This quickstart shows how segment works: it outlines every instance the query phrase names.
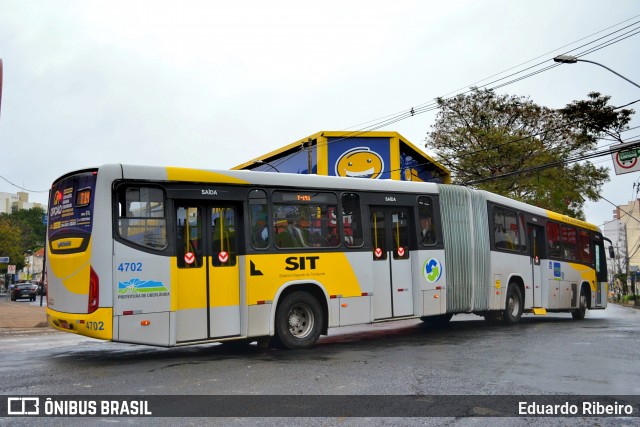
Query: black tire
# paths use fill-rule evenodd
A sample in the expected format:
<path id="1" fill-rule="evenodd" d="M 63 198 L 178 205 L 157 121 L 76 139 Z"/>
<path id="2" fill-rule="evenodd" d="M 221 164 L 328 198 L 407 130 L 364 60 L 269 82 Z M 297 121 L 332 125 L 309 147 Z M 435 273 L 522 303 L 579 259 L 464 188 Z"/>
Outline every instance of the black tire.
<path id="1" fill-rule="evenodd" d="M 507 290 L 506 303 L 503 318 L 503 322 L 508 325 L 518 324 L 520 320 L 523 313 L 523 300 L 521 292 L 518 286 L 514 283 L 510 283 Z"/>
<path id="2" fill-rule="evenodd" d="M 438 327 L 444 327 L 448 325 L 453 315 L 451 312 L 446 314 L 439 315 L 433 316 L 427 316 L 419 318 L 427 325 Z"/>
<path id="3" fill-rule="evenodd" d="M 578 305 L 577 309 L 571 312 L 573 319 L 578 320 L 582 320 L 585 318 L 587 307 L 587 301 L 585 293 L 583 289 L 581 288 Z"/>
<path id="4" fill-rule="evenodd" d="M 278 305 L 275 321 L 275 330 L 277 339 L 285 348 L 292 349 L 304 349 L 312 347 L 317 341 L 321 333 L 323 322 L 323 311 L 317 299 L 312 295 L 306 292 L 300 291 L 295 291 L 285 297 L 283 301 Z"/>

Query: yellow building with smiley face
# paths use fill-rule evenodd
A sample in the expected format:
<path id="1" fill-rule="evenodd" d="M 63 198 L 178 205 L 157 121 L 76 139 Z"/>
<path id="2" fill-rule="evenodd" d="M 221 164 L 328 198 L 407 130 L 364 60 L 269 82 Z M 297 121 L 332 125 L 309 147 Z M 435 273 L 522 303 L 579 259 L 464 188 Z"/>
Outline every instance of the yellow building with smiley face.
<path id="1" fill-rule="evenodd" d="M 233 170 L 245 169 L 257 171 L 325 175 L 367 179 L 385 179 L 447 183 L 451 182 L 450 171 L 437 162 L 398 133 L 384 131 L 357 133 L 341 131 L 322 131 L 232 168 Z"/>

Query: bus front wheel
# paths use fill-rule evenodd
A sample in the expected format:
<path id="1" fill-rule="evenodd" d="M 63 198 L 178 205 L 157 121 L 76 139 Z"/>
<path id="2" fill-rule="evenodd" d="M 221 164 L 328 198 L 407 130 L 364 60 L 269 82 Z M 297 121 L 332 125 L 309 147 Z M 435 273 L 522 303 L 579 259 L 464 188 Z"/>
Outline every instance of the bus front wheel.
<path id="1" fill-rule="evenodd" d="M 510 283 L 508 287 L 506 299 L 506 306 L 504 312 L 503 319 L 504 323 L 510 325 L 515 324 L 519 322 L 523 312 L 523 301 L 521 292 L 518 286 L 514 283 Z"/>
<path id="2" fill-rule="evenodd" d="M 587 306 L 587 299 L 585 293 L 583 289 L 581 289 L 579 299 L 579 304 L 577 309 L 571 312 L 573 319 L 578 320 L 582 320 L 585 318 Z"/>
<path id="3" fill-rule="evenodd" d="M 323 322 L 323 313 L 320 305 L 317 299 L 309 293 L 301 291 L 296 291 L 286 296 L 279 306 L 276 313 L 275 324 L 276 333 L 278 341 L 285 347 L 289 349 L 304 349 L 312 347 L 317 341 L 321 333 Z"/>

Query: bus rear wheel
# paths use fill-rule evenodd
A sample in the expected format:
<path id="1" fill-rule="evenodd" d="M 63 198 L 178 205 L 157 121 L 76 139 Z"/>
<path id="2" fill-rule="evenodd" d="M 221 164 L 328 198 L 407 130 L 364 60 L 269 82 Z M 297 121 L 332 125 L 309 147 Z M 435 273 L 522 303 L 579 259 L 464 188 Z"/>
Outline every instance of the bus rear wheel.
<path id="1" fill-rule="evenodd" d="M 278 341 L 285 347 L 289 349 L 304 349 L 312 347 L 317 341 L 321 333 L 323 322 L 323 313 L 320 305 L 317 299 L 312 295 L 306 292 L 300 291 L 295 291 L 285 297 L 283 301 L 279 305 L 276 313 L 275 324 L 276 333 Z"/>
<path id="2" fill-rule="evenodd" d="M 573 319 L 578 320 L 582 320 L 585 318 L 587 306 L 587 299 L 585 293 L 583 289 L 581 289 L 579 299 L 579 304 L 577 309 L 571 312 Z"/>
<path id="3" fill-rule="evenodd" d="M 518 286 L 514 283 L 510 283 L 508 287 L 506 299 L 506 306 L 504 311 L 503 320 L 505 324 L 510 325 L 515 324 L 519 322 L 523 313 L 523 301 L 521 292 Z"/>

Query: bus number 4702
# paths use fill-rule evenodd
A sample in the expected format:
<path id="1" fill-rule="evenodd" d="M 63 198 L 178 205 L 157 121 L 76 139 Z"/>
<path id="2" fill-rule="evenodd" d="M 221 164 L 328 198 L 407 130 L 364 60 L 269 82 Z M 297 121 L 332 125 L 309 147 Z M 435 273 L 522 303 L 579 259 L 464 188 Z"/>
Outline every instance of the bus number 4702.
<path id="1" fill-rule="evenodd" d="M 120 263 L 118 267 L 118 271 L 123 272 L 141 272 L 142 270 L 142 263 L 138 262 L 133 262 L 131 263 L 127 262 L 123 262 L 125 263 Z"/>
<path id="2" fill-rule="evenodd" d="M 100 331 L 104 330 L 104 322 L 100 321 L 98 322 L 87 322 L 86 325 L 87 329 L 92 330 Z"/>

